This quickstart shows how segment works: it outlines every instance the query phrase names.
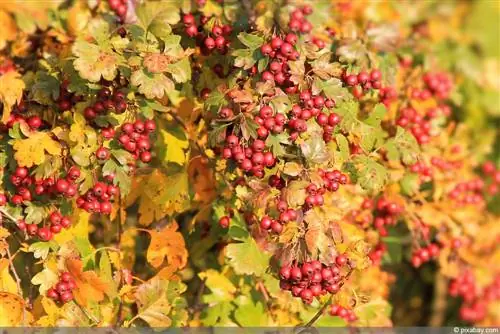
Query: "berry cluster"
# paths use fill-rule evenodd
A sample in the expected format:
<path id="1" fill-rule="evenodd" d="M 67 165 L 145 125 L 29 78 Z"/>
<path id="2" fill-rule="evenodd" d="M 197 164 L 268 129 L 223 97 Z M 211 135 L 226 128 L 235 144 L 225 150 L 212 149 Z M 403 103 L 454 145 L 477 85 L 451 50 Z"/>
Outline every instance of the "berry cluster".
<path id="1" fill-rule="evenodd" d="M 226 137 L 226 145 L 222 150 L 221 154 L 224 159 L 230 159 L 234 161 L 238 164 L 239 168 L 249 174 L 260 178 L 264 177 L 264 167 L 270 168 L 275 165 L 276 160 L 271 151 L 265 151 L 266 147 L 264 140 L 258 139 L 253 140 L 247 147 L 243 147 L 240 143 L 240 138 L 233 134 Z M 258 131 L 258 134 L 263 134 L 263 131 Z M 267 129 L 263 128 L 266 132 L 267 137 Z"/>
<path id="2" fill-rule="evenodd" d="M 112 184 L 107 184 L 103 182 L 96 182 L 93 187 L 82 196 L 78 197 L 76 203 L 78 207 L 83 209 L 88 212 L 93 213 L 99 213 L 107 215 L 111 213 L 112 209 L 112 205 L 111 201 L 119 194 L 119 188 Z M 110 178 L 107 179 L 111 182 Z"/>
<path id="3" fill-rule="evenodd" d="M 341 281 L 342 281 L 341 268 L 347 264 L 348 260 L 345 255 L 338 255 L 335 259 L 335 264 L 329 266 L 316 261 L 305 262 L 301 264 L 297 264 L 292 266 L 286 265 L 282 266 L 279 271 L 280 281 L 280 288 L 286 291 L 290 291 L 294 297 L 300 297 L 304 303 L 308 304 L 312 303 L 313 298 L 328 293 L 334 294 L 338 292 L 342 286 Z"/>
<path id="4" fill-rule="evenodd" d="M 297 92 L 297 87 L 290 79 L 291 74 L 288 64 L 288 60 L 297 60 L 299 56 L 298 51 L 294 47 L 298 39 L 297 35 L 293 33 L 289 33 L 283 38 L 276 36 L 272 37 L 269 43 L 263 44 L 260 49 L 261 53 L 265 56 L 269 56 L 270 60 L 266 70 L 261 73 L 261 81 L 273 81 L 278 85 L 284 87 L 286 92 L 290 94 L 293 94 Z"/>
<path id="5" fill-rule="evenodd" d="M 454 297 L 461 297 L 465 302 L 461 307 L 459 313 L 462 320 L 472 322 L 478 322 L 485 318 L 487 314 L 488 304 L 500 300 L 500 274 L 496 274 L 492 282 L 483 288 L 478 287 L 474 274 L 470 270 L 466 270 L 459 276 L 451 281 L 450 282 L 448 290 L 449 294 Z"/>
<path id="6" fill-rule="evenodd" d="M 370 73 L 362 71 L 357 74 L 353 73 L 347 74 L 347 72 L 344 72 L 342 78 L 346 85 L 352 88 L 352 92 L 355 98 L 360 99 L 363 95 L 363 94 L 371 89 L 377 90 L 382 88 L 382 84 L 381 79 L 382 79 L 382 75 L 381 71 L 377 69 L 373 69 Z"/>
<path id="7" fill-rule="evenodd" d="M 69 84 L 69 82 L 65 80 L 61 84 L 59 92 L 59 96 L 56 102 L 57 102 L 60 111 L 65 111 L 69 110 L 78 102 L 82 101 L 83 97 L 79 95 L 69 92 L 67 88 Z"/>
<path id="8" fill-rule="evenodd" d="M 135 160 L 140 159 L 143 163 L 147 163 L 151 161 L 152 155 L 150 151 L 151 147 L 150 135 L 154 133 L 156 129 L 156 123 L 152 120 L 147 120 L 145 121 L 137 120 L 133 123 L 124 123 L 121 127 L 121 133 L 117 141 L 122 145 L 124 149 L 132 154 Z"/>
<path id="9" fill-rule="evenodd" d="M 453 83 L 451 77 L 447 73 L 441 72 L 434 73 L 428 72 L 423 75 L 423 79 L 426 86 L 433 95 L 439 99 L 447 99 L 453 87 Z"/>
<path id="10" fill-rule="evenodd" d="M 87 120 L 91 121 L 95 120 L 98 115 L 104 114 L 108 112 L 113 112 L 117 114 L 121 114 L 126 111 L 127 107 L 127 103 L 125 97 L 125 95 L 122 91 L 116 90 L 112 93 L 108 88 L 104 87 L 98 93 L 98 99 L 93 105 L 89 106 L 84 109 L 84 116 Z"/>
<path id="11" fill-rule="evenodd" d="M 71 221 L 68 217 L 64 216 L 58 211 L 53 211 L 49 216 L 50 226 L 44 226 L 40 228 L 35 224 L 28 224 L 23 220 L 18 220 L 17 224 L 18 228 L 22 231 L 26 231 L 27 235 L 33 237 L 38 236 L 39 239 L 43 241 L 50 241 L 54 235 L 59 233 L 65 228 L 69 228 L 71 225 Z"/>
<path id="12" fill-rule="evenodd" d="M 423 161 L 419 161 L 409 167 L 409 170 L 413 173 L 419 174 L 418 175 L 421 182 L 429 182 L 432 180 L 433 176 L 433 171 L 431 167 L 427 165 Z"/>
<path id="13" fill-rule="evenodd" d="M 357 319 L 357 317 L 352 309 L 349 309 L 337 304 L 332 304 L 330 308 L 329 313 L 331 316 L 337 316 L 343 319 L 347 322 L 355 322 Z"/>
<path id="14" fill-rule="evenodd" d="M 441 171 L 448 171 L 461 168 L 463 164 L 463 162 L 459 160 L 455 161 L 452 161 L 446 160 L 440 157 L 435 156 L 431 158 L 431 164 L 435 167 Z"/>
<path id="15" fill-rule="evenodd" d="M 338 170 L 327 171 L 320 169 L 319 174 L 323 180 L 323 184 L 319 185 L 311 183 L 305 188 L 307 195 L 305 198 L 304 203 L 300 209 L 294 209 L 289 207 L 287 201 L 283 199 L 286 192 L 286 184 L 285 180 L 277 175 L 272 175 L 268 182 L 271 187 L 274 187 L 281 191 L 281 195 L 276 199 L 275 206 L 271 206 L 266 209 L 266 215 L 260 219 L 260 228 L 267 231 L 271 231 L 277 234 L 281 233 L 285 224 L 289 222 L 294 221 L 305 212 L 316 206 L 321 207 L 324 203 L 324 195 L 327 191 L 334 192 L 338 190 L 341 184 L 345 184 L 349 181 L 347 175 L 342 173 Z"/>
<path id="16" fill-rule="evenodd" d="M 495 195 L 498 193 L 500 185 L 500 169 L 497 169 L 495 165 L 492 161 L 488 161 L 483 164 L 482 169 L 483 173 L 487 176 L 489 177 L 490 181 L 487 188 L 487 192 L 491 195 Z"/>
<path id="17" fill-rule="evenodd" d="M 480 206 L 484 204 L 484 199 L 482 191 L 483 191 L 485 184 L 483 180 L 479 178 L 474 179 L 469 181 L 460 182 L 448 193 L 448 197 L 453 200 L 460 205 L 480 205 Z"/>
<path id="18" fill-rule="evenodd" d="M 449 108 L 434 108 L 430 110 L 423 116 L 418 113 L 413 107 L 407 107 L 400 110 L 399 117 L 396 122 L 396 124 L 404 128 L 408 128 L 413 135 L 416 139 L 419 144 L 425 144 L 430 141 L 430 137 L 436 135 L 435 131 L 433 131 L 431 121 L 435 118 L 441 115 L 447 116 L 447 109 L 449 112 Z"/>
<path id="19" fill-rule="evenodd" d="M 185 27 L 185 31 L 188 36 L 197 38 L 197 43 L 201 46 L 201 50 L 204 55 L 210 54 L 214 49 L 218 50 L 222 54 L 226 54 L 230 45 L 230 41 L 228 38 L 232 32 L 232 27 L 229 25 L 222 25 L 214 24 L 209 34 L 206 35 L 203 33 L 204 25 L 208 22 L 209 18 L 201 15 L 199 25 L 197 24 L 195 16 L 190 13 L 184 15 L 182 20 Z"/>
<path id="20" fill-rule="evenodd" d="M 433 243 L 432 243 L 425 247 L 419 248 L 419 249 L 413 252 L 411 259 L 412 266 L 416 268 L 420 267 L 423 264 L 431 260 L 431 259 L 435 259 L 439 254 L 440 250 L 440 248 L 437 244 Z"/>
<path id="21" fill-rule="evenodd" d="M 391 201 L 381 196 L 377 201 L 375 206 L 376 210 L 375 214 L 374 223 L 373 221 L 374 226 L 378 231 L 381 236 L 386 236 L 387 234 L 386 226 L 396 225 L 398 217 L 403 211 L 403 207 L 401 207 L 397 202 Z"/>
<path id="22" fill-rule="evenodd" d="M 374 265 L 379 265 L 382 259 L 382 258 L 387 250 L 387 249 L 386 245 L 382 242 L 379 242 L 375 247 L 368 255 Z"/>
<path id="23" fill-rule="evenodd" d="M 307 20 L 306 16 L 311 15 L 313 11 L 312 7 L 308 5 L 305 5 L 292 11 L 290 14 L 288 26 L 291 31 L 298 32 L 306 34 L 310 32 L 313 27 L 311 23 Z"/>
<path id="24" fill-rule="evenodd" d="M 128 8 L 127 7 L 127 0 L 108 0 L 108 4 L 109 4 L 111 10 L 119 17 L 120 21 L 120 22 L 124 22 L 126 17 Z"/>
<path id="25" fill-rule="evenodd" d="M 77 194 L 78 186 L 75 182 L 80 176 L 80 171 L 78 167 L 73 166 L 69 169 L 65 178 L 56 179 L 52 177 L 44 179 L 36 179 L 29 175 L 29 171 L 28 168 L 18 166 L 10 177 L 10 181 L 16 190 L 16 194 L 11 197 L 10 202 L 14 205 L 18 206 L 23 204 L 23 202 L 30 202 L 33 198 L 33 194 L 40 196 L 47 195 L 51 197 L 60 195 L 66 198 L 72 198 Z"/>
<path id="26" fill-rule="evenodd" d="M 47 291 L 47 296 L 55 301 L 63 304 L 71 301 L 74 297 L 72 291 L 76 288 L 76 284 L 72 276 L 69 272 L 63 272 L 59 277 L 58 283 Z"/>

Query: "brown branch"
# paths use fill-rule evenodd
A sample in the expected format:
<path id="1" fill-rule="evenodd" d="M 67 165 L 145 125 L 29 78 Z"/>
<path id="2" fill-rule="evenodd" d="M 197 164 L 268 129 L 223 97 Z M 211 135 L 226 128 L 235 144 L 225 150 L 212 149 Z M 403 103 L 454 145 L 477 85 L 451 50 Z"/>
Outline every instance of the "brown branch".
<path id="1" fill-rule="evenodd" d="M 23 296 L 21 285 L 21 281 L 17 272 L 14 265 L 13 260 L 14 260 L 10 252 L 10 250 L 8 246 L 6 250 L 7 251 L 7 255 L 9 260 L 10 269 L 15 278 L 19 296 Z"/>
<path id="2" fill-rule="evenodd" d="M 116 247 L 121 254 L 121 243 L 122 235 L 123 231 L 122 226 L 123 221 L 122 210 L 123 201 L 122 200 L 121 194 L 120 193 L 119 202 L 118 215 L 118 219 L 117 238 Z M 119 327 L 122 320 L 123 301 L 122 296 L 120 296 L 120 300 L 118 308 L 117 317 L 115 324 L 115 327 Z"/>
<path id="3" fill-rule="evenodd" d="M 442 326 L 446 311 L 447 305 L 447 285 L 446 278 L 441 274 L 437 272 L 435 279 L 434 292 L 432 308 L 431 317 L 429 321 L 429 326 L 434 327 L 438 327 Z"/>
<path id="4" fill-rule="evenodd" d="M 241 3 L 243 7 L 248 14 L 249 20 L 250 25 L 251 25 L 255 22 L 256 18 L 255 13 L 252 7 L 253 7 L 251 0 L 241 0 Z"/>

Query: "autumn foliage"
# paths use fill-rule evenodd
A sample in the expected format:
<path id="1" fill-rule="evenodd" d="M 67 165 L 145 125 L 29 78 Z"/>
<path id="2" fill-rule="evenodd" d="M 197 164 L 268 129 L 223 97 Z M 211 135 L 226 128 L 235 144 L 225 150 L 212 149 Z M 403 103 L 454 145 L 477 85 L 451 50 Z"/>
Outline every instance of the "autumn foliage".
<path id="1" fill-rule="evenodd" d="M 423 1 L 189 0 L 170 1 L 77 0 L 44 2 L 2 1 L 0 10 L 0 326 L 184 327 L 211 326 L 410 326 L 500 325 L 500 151 L 498 133 L 500 106 L 498 31 L 499 7 L 494 2 Z"/>

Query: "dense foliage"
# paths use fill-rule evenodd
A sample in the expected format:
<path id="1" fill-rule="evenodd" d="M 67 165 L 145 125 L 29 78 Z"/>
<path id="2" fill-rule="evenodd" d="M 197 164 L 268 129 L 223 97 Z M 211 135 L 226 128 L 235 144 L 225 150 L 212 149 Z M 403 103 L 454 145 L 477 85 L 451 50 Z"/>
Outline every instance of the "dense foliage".
<path id="1" fill-rule="evenodd" d="M 76 0 L 45 2 L 3 1 L 0 5 L 0 98 L 2 114 L 0 128 L 0 326 L 287 326 L 498 325 L 500 321 L 500 165 L 498 138 L 499 94 L 498 5 L 489 1 L 369 1 L 201 0 L 191 1 Z"/>

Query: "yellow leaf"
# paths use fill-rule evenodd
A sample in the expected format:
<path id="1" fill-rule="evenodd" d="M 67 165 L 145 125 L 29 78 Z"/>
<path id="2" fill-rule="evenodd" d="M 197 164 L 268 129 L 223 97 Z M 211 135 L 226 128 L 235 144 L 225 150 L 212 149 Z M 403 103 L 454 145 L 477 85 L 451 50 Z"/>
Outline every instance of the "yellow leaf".
<path id="1" fill-rule="evenodd" d="M 187 261 L 188 253 L 186 249 L 184 239 L 181 233 L 177 231 L 178 227 L 178 223 L 174 221 L 159 231 L 149 231 L 151 237 L 151 241 L 147 253 L 147 260 L 153 267 L 157 268 L 161 266 L 166 258 L 168 266 L 173 270 L 181 269 L 186 265 Z"/>
<path id="2" fill-rule="evenodd" d="M 6 42 L 15 40 L 17 34 L 17 30 L 16 25 L 14 20 L 9 14 L 2 10 L 0 10 L 0 50 L 4 48 L 6 44 Z"/>
<path id="3" fill-rule="evenodd" d="M 176 163 L 180 165 L 184 164 L 186 160 L 186 154 L 185 149 L 188 149 L 189 144 L 186 138 L 180 138 L 174 135 L 166 129 L 161 128 L 160 131 L 160 135 L 163 140 L 164 145 L 166 146 L 166 152 L 163 158 L 166 163 Z"/>
<path id="4" fill-rule="evenodd" d="M 43 327 L 52 327 L 56 326 L 56 323 L 60 316 L 60 309 L 53 300 L 46 297 L 42 297 L 41 302 L 43 308 L 46 314 L 46 315 L 39 318 L 36 322 L 37 325 Z"/>
<path id="5" fill-rule="evenodd" d="M 25 139 L 17 139 L 13 141 L 13 149 L 16 151 L 14 157 L 20 166 L 31 167 L 34 165 L 39 165 L 45 161 L 45 152 L 46 152 L 52 155 L 61 155 L 61 145 L 56 141 L 52 139 L 49 133 L 45 132 L 35 132 Z"/>
<path id="6" fill-rule="evenodd" d="M 9 263 L 8 259 L 4 258 L 0 259 L 0 291 L 14 293 L 18 292 L 17 287 L 15 280 L 12 277 L 9 271 Z"/>
<path id="7" fill-rule="evenodd" d="M 216 300 L 225 301 L 232 299 L 233 295 L 236 291 L 236 288 L 230 280 L 220 272 L 213 269 L 208 270 L 198 274 L 199 278 L 205 281 L 206 286 L 210 289 Z"/>
<path id="8" fill-rule="evenodd" d="M 0 292 L 0 327 L 10 327 L 23 325 L 23 320 L 25 311 L 24 308 L 24 302 L 22 298 L 17 295 L 7 292 Z"/>
<path id="9" fill-rule="evenodd" d="M 20 77 L 21 75 L 15 71 L 11 71 L 1 76 L 0 77 L 0 100 L 3 104 L 3 113 L 1 121 L 4 123 L 8 120 L 13 106 L 21 100 L 25 86 L 24 81 Z"/>
<path id="10" fill-rule="evenodd" d="M 75 209 L 71 218 L 72 223 L 71 227 L 62 231 L 59 234 L 55 235 L 54 240 L 59 244 L 64 244 L 72 240 L 76 237 L 88 237 L 89 229 L 89 224 L 88 224 L 90 216 L 88 212 L 79 209 Z"/>
<path id="11" fill-rule="evenodd" d="M 45 295 L 45 294 L 49 288 L 53 287 L 59 280 L 58 273 L 50 268 L 46 267 L 41 271 L 39 272 L 31 279 L 31 283 L 35 285 L 40 285 L 39 290 L 39 291 L 41 295 Z"/>
<path id="12" fill-rule="evenodd" d="M 189 203 L 188 192 L 189 188 L 187 172 L 184 170 L 178 173 L 167 176 L 157 169 L 149 175 L 135 178 L 131 188 L 132 190 L 126 201 L 127 206 L 132 205 L 139 198 L 139 224 L 149 226 L 153 221 L 158 220 L 168 215 L 181 211 L 186 208 Z"/>
<path id="13" fill-rule="evenodd" d="M 83 271 L 83 262 L 78 258 L 71 258 L 66 260 L 66 267 L 73 277 L 77 287 L 73 291 L 76 301 L 82 305 L 86 306 L 89 301 L 95 302 L 99 302 L 104 299 L 105 295 L 109 293 L 109 288 L 108 284 L 102 281 L 94 271 Z"/>
<path id="14" fill-rule="evenodd" d="M 77 36 L 85 27 L 88 23 L 91 16 L 91 14 L 85 1 L 80 0 L 75 2 L 75 3 L 68 11 L 68 17 L 67 21 L 69 33 L 73 36 Z"/>

